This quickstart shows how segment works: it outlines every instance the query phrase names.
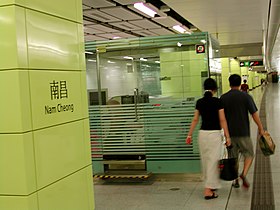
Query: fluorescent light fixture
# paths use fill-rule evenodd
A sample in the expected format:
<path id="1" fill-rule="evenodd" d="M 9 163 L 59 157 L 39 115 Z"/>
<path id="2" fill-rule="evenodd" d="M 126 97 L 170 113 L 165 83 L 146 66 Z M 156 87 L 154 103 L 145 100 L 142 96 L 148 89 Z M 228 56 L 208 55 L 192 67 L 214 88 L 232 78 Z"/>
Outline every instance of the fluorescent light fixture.
<path id="1" fill-rule="evenodd" d="M 113 39 L 120 39 L 122 37 L 116 36 L 114 36 Z"/>
<path id="2" fill-rule="evenodd" d="M 181 33 L 185 33 L 186 30 L 179 25 L 176 25 L 172 27 L 173 29 Z"/>
<path id="3" fill-rule="evenodd" d="M 200 40 L 201 43 L 205 44 L 206 42 L 206 40 Z"/>
<path id="4" fill-rule="evenodd" d="M 109 60 L 107 62 L 111 64 L 112 64 L 116 63 Z"/>
<path id="5" fill-rule="evenodd" d="M 85 51 L 85 54 L 93 54 L 93 52 Z"/>
<path id="6" fill-rule="evenodd" d="M 178 42 L 177 41 L 177 46 L 180 47 L 182 46 L 182 43 Z"/>
<path id="7" fill-rule="evenodd" d="M 90 59 L 87 60 L 90 62 L 96 62 L 96 60 Z"/>
<path id="8" fill-rule="evenodd" d="M 146 61 L 148 60 L 144 58 L 140 58 L 141 61 Z"/>
<path id="9" fill-rule="evenodd" d="M 125 59 L 128 59 L 133 60 L 133 57 L 127 56 L 122 57 Z"/>
<path id="10" fill-rule="evenodd" d="M 219 52 L 218 48 L 216 51 L 215 49 L 215 52 Z"/>
<path id="11" fill-rule="evenodd" d="M 154 11 L 146 6 L 144 5 L 146 4 L 140 3 L 135 3 L 134 6 L 135 8 L 144 13 L 152 17 L 153 17 L 158 13 Z"/>
<path id="12" fill-rule="evenodd" d="M 155 63 L 160 63 L 160 61 L 155 61 Z"/>

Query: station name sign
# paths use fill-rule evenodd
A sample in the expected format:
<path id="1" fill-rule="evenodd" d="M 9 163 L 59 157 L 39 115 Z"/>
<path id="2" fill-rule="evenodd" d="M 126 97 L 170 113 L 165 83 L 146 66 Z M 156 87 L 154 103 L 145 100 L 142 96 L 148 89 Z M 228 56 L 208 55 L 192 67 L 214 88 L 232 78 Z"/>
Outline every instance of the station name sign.
<path id="1" fill-rule="evenodd" d="M 45 114 L 52 114 L 66 112 L 74 112 L 74 104 L 72 103 L 63 103 L 64 99 L 68 99 L 69 94 L 68 92 L 67 85 L 67 81 L 65 80 L 58 81 L 54 80 L 48 84 L 50 84 L 50 97 L 51 101 L 56 101 L 55 105 L 45 105 Z"/>

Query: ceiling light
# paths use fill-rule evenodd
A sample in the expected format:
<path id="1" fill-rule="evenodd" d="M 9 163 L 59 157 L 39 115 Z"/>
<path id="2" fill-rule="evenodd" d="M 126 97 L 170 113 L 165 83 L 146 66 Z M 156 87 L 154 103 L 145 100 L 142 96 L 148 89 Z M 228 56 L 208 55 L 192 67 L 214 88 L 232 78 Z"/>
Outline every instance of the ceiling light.
<path id="1" fill-rule="evenodd" d="M 113 39 L 120 39 L 122 37 L 116 36 L 114 36 Z"/>
<path id="2" fill-rule="evenodd" d="M 148 60 L 144 58 L 140 58 L 141 61 L 146 61 Z"/>
<path id="3" fill-rule="evenodd" d="M 176 25 L 172 27 L 173 29 L 181 33 L 185 33 L 186 30 L 179 25 Z"/>
<path id="4" fill-rule="evenodd" d="M 178 32 L 183 33 L 190 34 L 193 32 L 185 26 L 175 25 L 176 26 L 171 27 Z"/>
<path id="5" fill-rule="evenodd" d="M 90 59 L 87 60 L 90 62 L 96 62 L 96 60 Z"/>
<path id="6" fill-rule="evenodd" d="M 180 47 L 182 46 L 182 43 L 178 42 L 177 41 L 177 46 Z"/>
<path id="7" fill-rule="evenodd" d="M 128 59 L 133 60 L 133 57 L 127 56 L 122 57 L 125 59 Z"/>
<path id="8" fill-rule="evenodd" d="M 152 17 L 153 17 L 158 13 L 154 11 L 146 6 L 142 3 L 135 3 L 134 6 L 135 8 L 148 15 Z"/>
<path id="9" fill-rule="evenodd" d="M 160 63 L 160 61 L 155 61 L 155 63 Z"/>
<path id="10" fill-rule="evenodd" d="M 85 54 L 93 54 L 93 52 L 85 51 Z"/>
<path id="11" fill-rule="evenodd" d="M 112 64 L 116 63 L 109 60 L 107 62 L 111 64 Z"/>

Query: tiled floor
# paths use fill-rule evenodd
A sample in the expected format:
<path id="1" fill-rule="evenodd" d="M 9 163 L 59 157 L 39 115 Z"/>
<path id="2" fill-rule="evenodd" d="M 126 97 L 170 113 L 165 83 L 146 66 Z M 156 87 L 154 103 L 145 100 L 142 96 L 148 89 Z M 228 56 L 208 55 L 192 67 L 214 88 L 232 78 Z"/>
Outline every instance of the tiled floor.
<path id="1" fill-rule="evenodd" d="M 237 189 L 231 187 L 231 182 L 222 181 L 222 188 L 218 192 L 219 198 L 211 200 L 205 200 L 203 197 L 203 182 L 201 181 L 200 174 L 175 174 L 171 175 L 155 175 L 149 180 L 142 182 L 125 182 L 121 180 L 117 181 L 109 181 L 95 180 L 94 186 L 95 192 L 95 202 L 96 210 L 215 210 L 251 210 L 252 187 L 248 190 L 244 190 L 242 187 Z M 277 145 L 280 135 L 276 130 L 279 129 L 280 121 L 279 112 L 280 114 L 280 86 L 277 84 L 269 84 L 266 91 L 266 107 L 267 127 Z M 278 147 L 275 154 L 271 156 L 271 165 L 274 188 L 275 206 L 275 210 L 280 209 L 280 188 L 276 187 L 280 184 L 280 165 Z M 253 96 L 259 108 L 261 99 L 264 91 L 259 87 L 250 92 Z M 251 134 L 253 140 L 257 140 L 257 129 L 254 123 L 251 121 Z M 248 175 L 248 179 L 253 186 L 254 162 Z"/>

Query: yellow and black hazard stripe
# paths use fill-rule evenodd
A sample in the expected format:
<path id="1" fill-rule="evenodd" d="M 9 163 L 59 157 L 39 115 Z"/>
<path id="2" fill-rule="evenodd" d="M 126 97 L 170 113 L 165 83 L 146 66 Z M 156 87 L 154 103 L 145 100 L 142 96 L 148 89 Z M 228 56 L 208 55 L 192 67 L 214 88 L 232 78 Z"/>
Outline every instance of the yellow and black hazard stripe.
<path id="1" fill-rule="evenodd" d="M 108 179 L 115 179 L 124 178 L 139 179 L 139 178 L 141 179 L 145 179 L 149 178 L 149 175 L 94 175 L 93 178 Z"/>

